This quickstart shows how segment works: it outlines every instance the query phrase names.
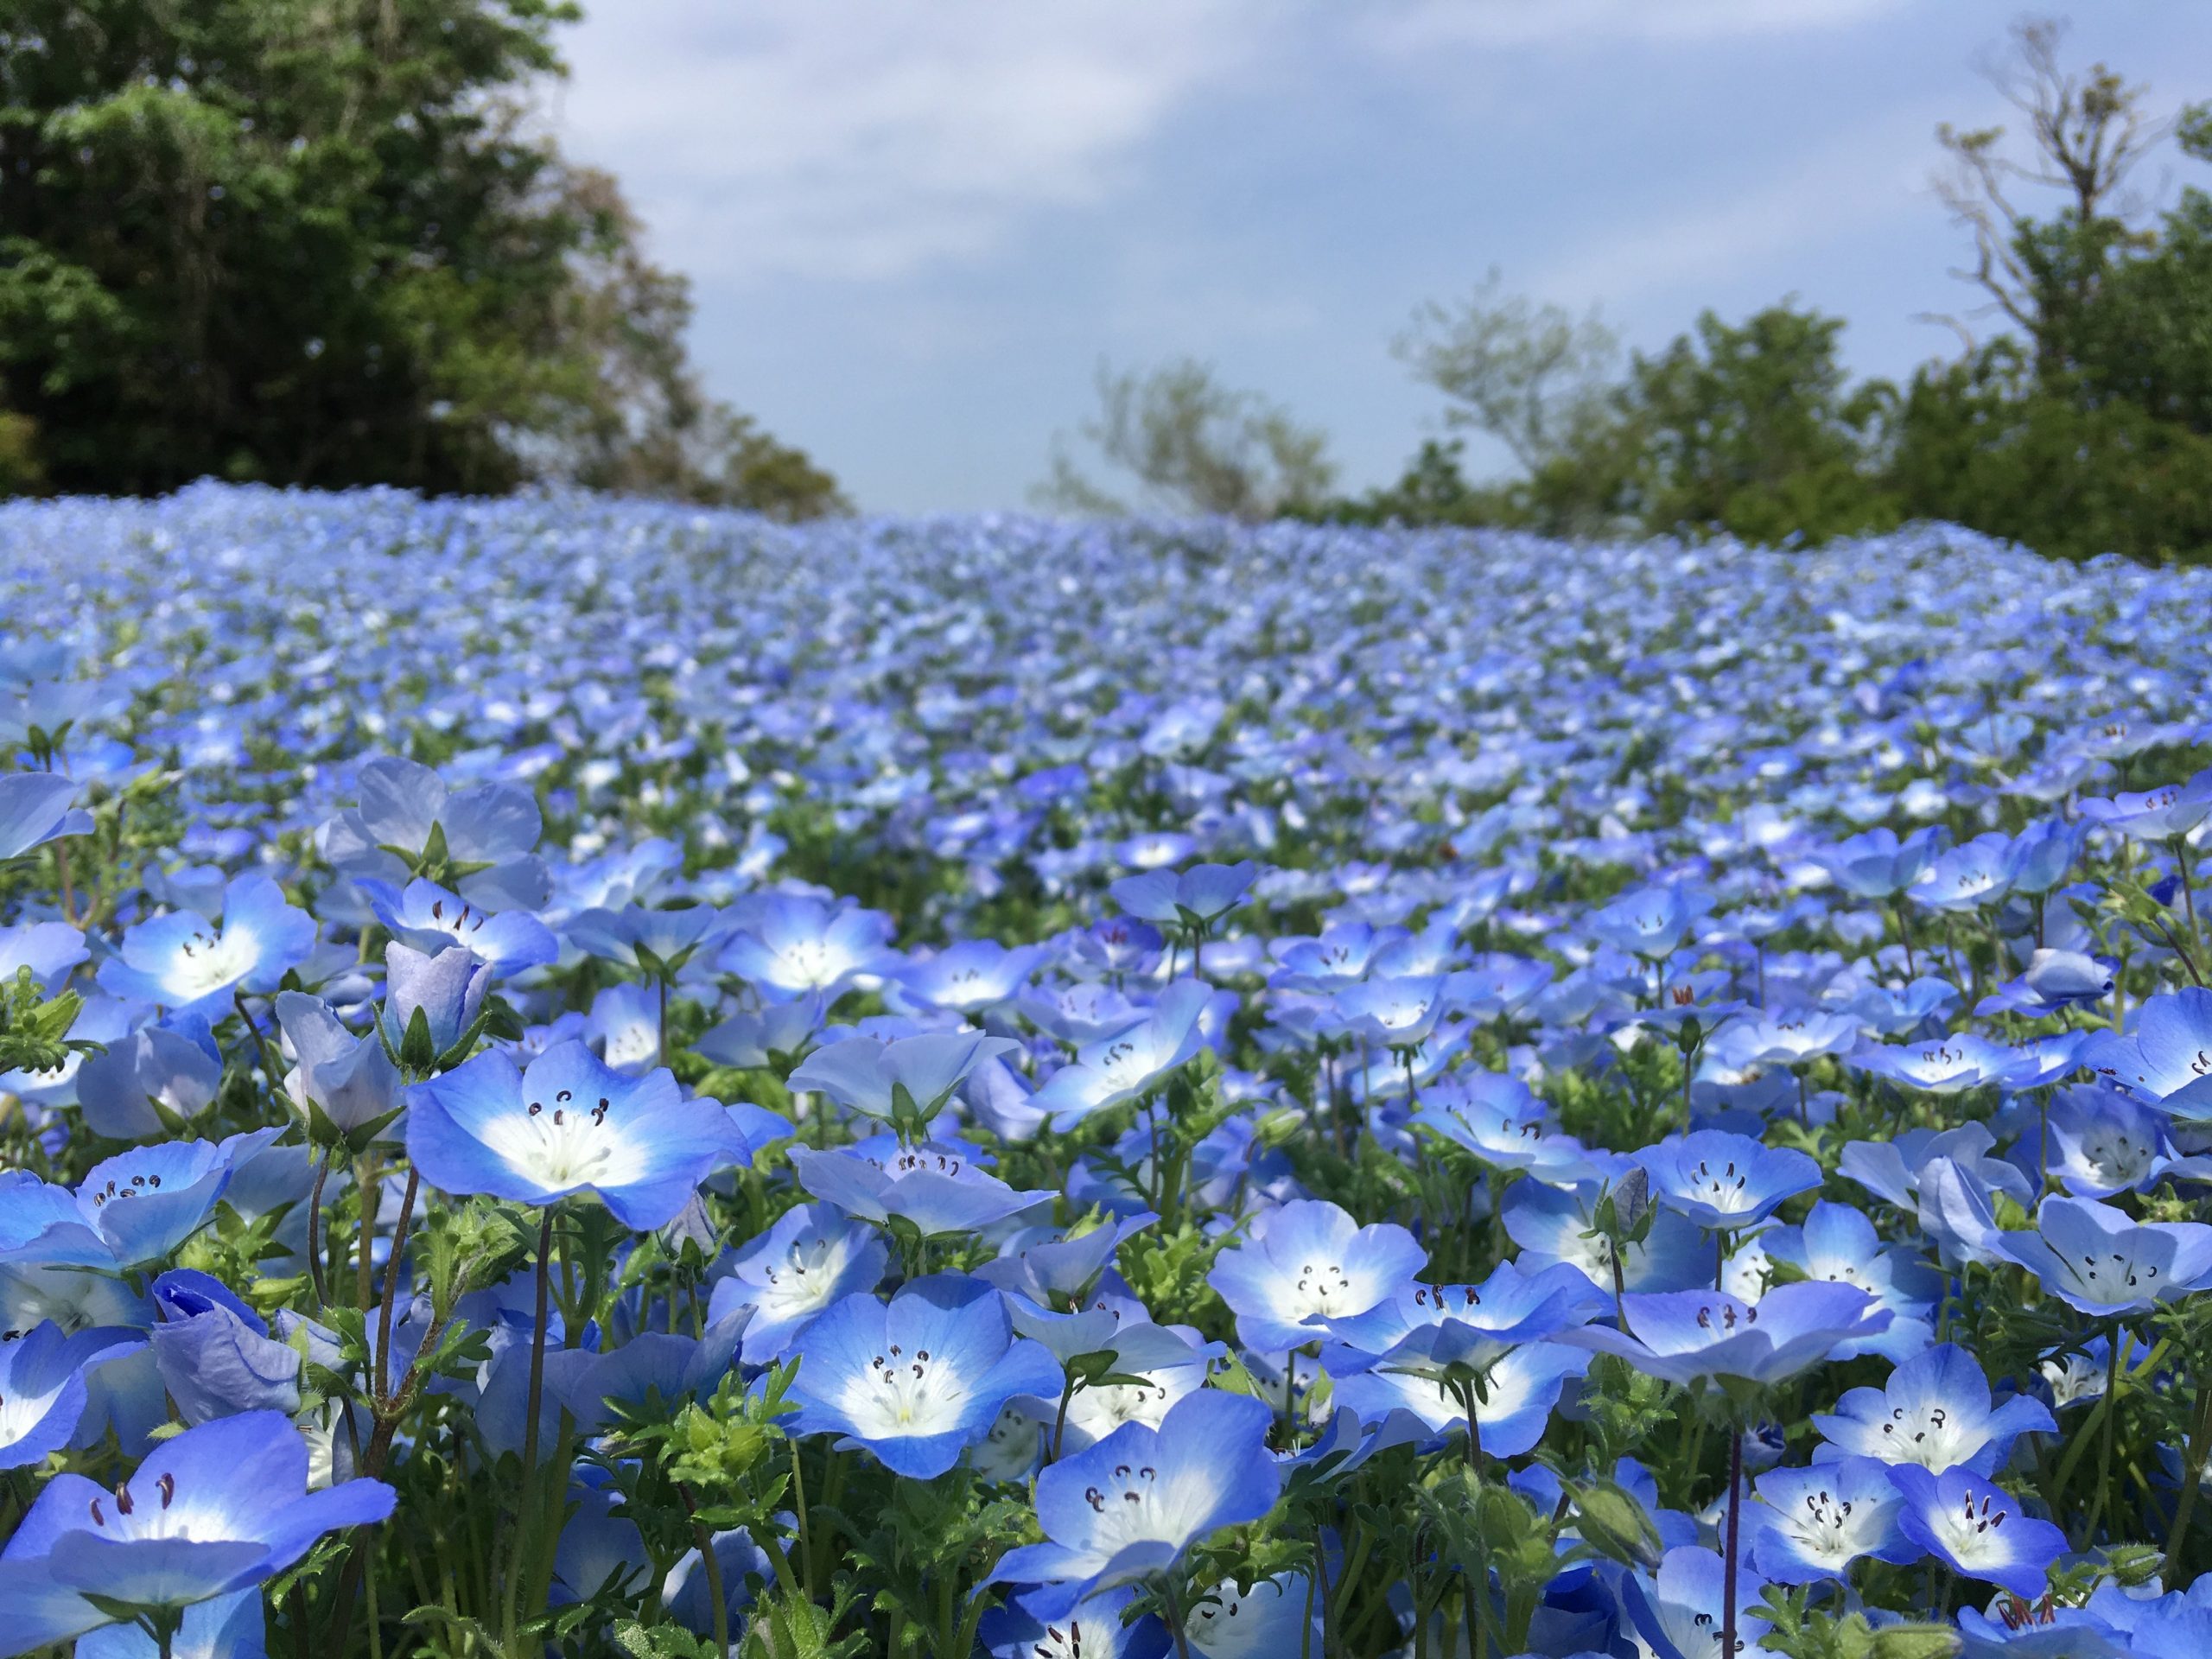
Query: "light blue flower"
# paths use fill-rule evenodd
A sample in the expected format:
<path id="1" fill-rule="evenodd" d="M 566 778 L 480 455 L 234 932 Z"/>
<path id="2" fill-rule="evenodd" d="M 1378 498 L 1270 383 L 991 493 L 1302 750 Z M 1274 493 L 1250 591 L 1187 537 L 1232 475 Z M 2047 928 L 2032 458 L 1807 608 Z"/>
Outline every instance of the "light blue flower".
<path id="1" fill-rule="evenodd" d="M 903 993 L 913 1001 L 935 1008 L 974 1015 L 1012 1000 L 1024 988 L 1046 955 L 1042 946 L 1027 945 L 1011 949 L 988 939 L 962 939 L 928 957 L 903 966 L 895 975 Z"/>
<path id="2" fill-rule="evenodd" d="M 1034 1508 L 1046 1541 L 1008 1551 L 993 1569 L 995 1581 L 1050 1586 L 1026 1601 L 1043 1618 L 1058 1618 L 1096 1592 L 1159 1578 L 1179 1566 L 1187 1552 L 1225 1527 L 1259 1520 L 1274 1507 L 1283 1477 L 1265 1444 L 1274 1411 L 1258 1398 L 1203 1388 L 1174 1404 L 1157 1428 L 1130 1422 L 1084 1452 L 1048 1466 L 1038 1478 Z"/>
<path id="3" fill-rule="evenodd" d="M 1520 1249 L 1519 1266 L 1530 1274 L 1559 1262 L 1573 1266 L 1608 1294 L 1615 1287 L 1611 1243 L 1596 1230 L 1594 1207 L 1605 1183 L 1590 1179 L 1561 1188 L 1535 1179 L 1521 1179 L 1506 1190 L 1503 1218 L 1508 1235 Z M 1623 1288 L 1643 1292 L 1684 1290 L 1713 1281 L 1713 1248 L 1697 1224 L 1676 1211 L 1663 1208 L 1655 1214 L 1646 1239 L 1630 1244 L 1620 1264 Z"/>
<path id="4" fill-rule="evenodd" d="M 1942 1290 L 1941 1277 L 1909 1245 L 1882 1242 L 1871 1220 L 1859 1210 L 1823 1200 L 1815 1204 L 1802 1227 L 1775 1225 L 1757 1233 L 1751 1245 L 1770 1262 L 1789 1264 L 1807 1279 L 1847 1283 L 1868 1291 L 1894 1316 L 1888 1329 L 1872 1338 L 1840 1343 L 1831 1357 L 1840 1361 L 1872 1352 L 1903 1363 L 1932 1343 L 1935 1305 Z"/>
<path id="5" fill-rule="evenodd" d="M 86 1057 L 77 1073 L 77 1093 L 87 1126 L 104 1138 L 134 1141 L 156 1138 L 200 1116 L 214 1102 L 225 1074 L 223 1059 L 203 1020 L 189 1017 L 175 1024 L 143 1027 L 110 1043 L 104 1052 Z"/>
<path id="6" fill-rule="evenodd" d="M 127 929 L 118 953 L 101 964 L 99 982 L 113 995 L 149 1001 L 175 1013 L 193 1013 L 219 1020 L 229 1011 L 236 993 L 274 991 L 286 970 L 302 963 L 315 944 L 315 918 L 289 904 L 278 885 L 264 874 L 251 874 L 233 878 L 226 887 L 220 926 L 194 912 L 174 912 Z"/>
<path id="7" fill-rule="evenodd" d="M 1624 1330 L 1588 1325 L 1560 1332 L 1551 1340 L 1618 1355 L 1643 1371 L 1685 1385 L 1708 1377 L 1734 1377 L 1764 1384 L 1781 1381 L 1823 1361 L 1840 1342 L 1865 1339 L 1887 1328 L 1892 1315 L 1864 1290 L 1845 1284 L 1803 1281 L 1777 1286 L 1755 1303 L 1719 1292 L 1694 1291 L 1628 1295 L 1624 1300 Z"/>
<path id="8" fill-rule="evenodd" d="M 1409 1284 L 1427 1263 L 1427 1252 L 1409 1231 L 1392 1223 L 1361 1225 L 1340 1206 L 1323 1201 L 1298 1200 L 1267 1212 L 1254 1222 L 1246 1243 L 1219 1255 L 1207 1279 L 1235 1314 L 1240 1338 L 1246 1346 L 1270 1354 L 1299 1348 L 1329 1335 L 1329 1322 L 1366 1313 Z"/>
<path id="9" fill-rule="evenodd" d="M 884 1042 L 870 1037 L 849 1038 L 815 1051 L 790 1074 L 787 1085 L 794 1090 L 817 1090 L 862 1116 L 887 1122 L 897 1119 L 925 1122 L 935 1117 L 972 1071 L 982 1062 L 1020 1051 L 1020 1044 L 1012 1039 L 971 1033 L 931 1033 Z"/>
<path id="10" fill-rule="evenodd" d="M 242 1412 L 274 1410 L 291 1416 L 300 1409 L 301 1353 L 286 1343 L 270 1339 L 267 1323 L 213 1276 L 193 1269 L 174 1268 L 156 1278 L 150 1290 L 157 1319 L 150 1335 L 156 1366 L 182 1421 L 193 1426 Z"/>
<path id="11" fill-rule="evenodd" d="M 664 1225 L 682 1211 L 709 1170 L 735 1159 L 731 1125 L 718 1103 L 683 1097 L 665 1069 L 637 1079 L 618 1074 L 579 1041 L 556 1044 L 520 1071 L 505 1054 L 489 1051 L 410 1091 L 407 1135 L 409 1158 L 431 1187 L 457 1196 L 480 1193 L 541 1206 L 581 1192 L 598 1198 L 623 1226 L 644 1231 Z"/>
<path id="12" fill-rule="evenodd" d="M 67 1333 L 48 1319 L 14 1339 L 0 1343 L 0 1471 L 35 1465 L 70 1443 L 87 1406 L 87 1370 L 137 1352 L 144 1344 L 134 1331 L 94 1328 Z"/>
<path id="13" fill-rule="evenodd" d="M 1707 1229 L 1741 1230 L 1764 1221 L 1785 1199 L 1819 1186 L 1823 1177 L 1818 1162 L 1802 1152 L 1770 1147 L 1750 1137 L 1721 1130 L 1700 1130 L 1668 1139 L 1633 1154 L 1636 1162 L 1649 1173 L 1652 1199 L 1681 1212 Z"/>
<path id="14" fill-rule="evenodd" d="M 549 965 L 559 958 L 558 943 L 546 925 L 526 910 L 486 911 L 426 879 L 416 878 L 401 889 L 372 878 L 357 881 L 378 921 L 407 947 L 435 956 L 457 946 L 490 965 L 496 977 L 510 977 L 531 968 Z"/>
<path id="15" fill-rule="evenodd" d="M 1491 1457 L 1509 1458 L 1524 1454 L 1537 1446 L 1567 1383 L 1586 1375 L 1589 1355 L 1553 1341 L 1531 1341 L 1476 1366 L 1482 1382 L 1474 1406 L 1475 1426 L 1482 1450 Z M 1417 1360 L 1407 1366 L 1370 1364 L 1335 1378 L 1333 1398 L 1369 1426 L 1386 1423 L 1395 1412 L 1411 1413 L 1438 1440 L 1466 1432 L 1467 1408 L 1452 1380 L 1427 1363 Z"/>
<path id="16" fill-rule="evenodd" d="M 843 1298 L 875 1290 L 888 1263 L 888 1249 L 874 1228 L 849 1221 L 830 1204 L 796 1205 L 739 1251 L 729 1275 L 715 1281 L 710 1301 L 709 1316 L 718 1322 L 742 1308 L 752 1309 L 751 1321 L 744 1327 L 742 1357 L 747 1365 L 765 1365 L 785 1356 L 794 1340 L 815 1318 Z"/>
<path id="17" fill-rule="evenodd" d="M 2009 1455 L 2015 1440 L 2024 1432 L 2056 1432 L 2056 1421 L 2042 1402 L 2018 1395 L 1993 1408 L 1989 1384 L 1980 1363 L 1956 1344 L 1944 1343 L 1897 1366 L 1883 1389 L 1857 1388 L 1844 1394 L 1833 1414 L 1814 1414 L 1811 1422 L 1825 1439 L 1815 1459 L 1866 1457 L 1888 1463 L 1912 1463 L 1937 1471 L 1961 1465 L 1986 1476 L 1993 1474 Z"/>
<path id="18" fill-rule="evenodd" d="M 789 1426 L 792 1434 L 838 1433 L 840 1447 L 865 1446 L 897 1475 L 928 1480 L 944 1473 L 989 1431 L 1007 1401 L 1017 1395 L 1057 1394 L 1062 1376 L 1058 1363 L 1038 1344 L 1015 1338 L 1004 1300 L 995 1288 L 973 1278 L 942 1274 L 911 1281 L 885 1305 L 870 1294 L 846 1297 L 808 1325 L 793 1347 L 802 1363 L 788 1397 L 799 1409 Z"/>
<path id="19" fill-rule="evenodd" d="M 801 1185 L 811 1195 L 861 1219 L 886 1224 L 894 1217 L 912 1224 L 925 1238 L 973 1232 L 1051 1201 L 1054 1194 L 1046 1190 L 1014 1190 L 983 1167 L 972 1149 L 957 1143 L 907 1142 L 894 1135 L 880 1135 L 850 1146 L 825 1151 L 795 1146 L 788 1154 Z"/>
<path id="20" fill-rule="evenodd" d="M 1095 1114 L 1135 1099 L 1160 1087 L 1168 1076 L 1192 1058 L 1206 1040 L 1200 1022 L 1213 993 L 1199 981 L 1183 979 L 1166 986 L 1154 1008 L 1137 1021 L 1080 1048 L 1074 1061 L 1052 1074 L 1031 1098 L 1033 1109 L 1051 1113 L 1053 1131 L 1063 1133 Z"/>
<path id="21" fill-rule="evenodd" d="M 2037 1230 L 2005 1232 L 1999 1243 L 2009 1257 L 2037 1275 L 2046 1289 L 2083 1313 L 2101 1316 L 2147 1311 L 2159 1302 L 2175 1300 L 2212 1283 L 2212 1226 L 2193 1223 L 2137 1223 L 2119 1209 L 2095 1201 L 2053 1196 L 2037 1209 Z"/>
<path id="22" fill-rule="evenodd" d="M 356 1479 L 309 1493 L 308 1448 L 298 1430 L 279 1413 L 254 1411 L 202 1424 L 162 1443 L 112 1492 L 79 1474 L 64 1472 L 49 1479 L 0 1554 L 0 1602 L 10 1612 L 0 1630 L 0 1659 L 83 1634 L 116 1620 L 86 1597 L 164 1614 L 257 1585 L 297 1561 L 327 1531 L 384 1521 L 393 1512 L 395 1492 L 378 1480 Z"/>
<path id="23" fill-rule="evenodd" d="M 1652 1576 L 1630 1572 L 1621 1580 L 1620 1602 L 1635 1631 L 1660 1659 L 1712 1659 L 1722 1638 L 1726 1571 L 1723 1558 L 1713 1550 L 1687 1544 L 1668 1550 Z M 1770 1652 L 1760 1643 L 1771 1622 L 1759 1609 L 1765 1581 L 1739 1563 L 1736 1573 L 1738 1654 L 1756 1659 Z"/>
<path id="24" fill-rule="evenodd" d="M 1137 1592 L 1126 1586 L 1089 1597 L 1071 1608 L 1046 1614 L 1037 1606 L 1039 1592 L 1020 1595 L 983 1614 L 978 1637 L 990 1659 L 1165 1659 L 1172 1640 L 1165 1626 L 1149 1613 L 1125 1624 L 1123 1612 Z M 1040 1599 L 1057 1605 L 1057 1597 L 1046 1591 Z"/>
<path id="25" fill-rule="evenodd" d="M 60 836 L 89 833 L 94 826 L 90 814 L 73 805 L 80 785 L 60 772 L 12 772 L 0 777 L 0 860 L 13 859 Z"/>
<path id="26" fill-rule="evenodd" d="M 1899 1565 L 1918 1559 L 1921 1548 L 1904 1539 L 1899 1522 L 1904 1502 L 1890 1479 L 1887 1465 L 1872 1458 L 1849 1458 L 1803 1468 L 1772 1470 L 1754 1483 L 1759 1503 L 1747 1506 L 1742 1522 L 1742 1543 L 1751 1567 L 1761 1577 L 1782 1584 L 1804 1584 L 1828 1579 L 1846 1582 L 1851 1566 L 1864 1556 Z"/>
<path id="27" fill-rule="evenodd" d="M 751 897 L 731 907 L 730 917 L 735 931 L 720 956 L 719 967 L 747 981 L 767 1001 L 787 1002 L 808 996 L 830 1002 L 862 976 L 890 974 L 903 962 L 888 946 L 892 922 L 880 912 L 802 896 L 772 893 Z"/>

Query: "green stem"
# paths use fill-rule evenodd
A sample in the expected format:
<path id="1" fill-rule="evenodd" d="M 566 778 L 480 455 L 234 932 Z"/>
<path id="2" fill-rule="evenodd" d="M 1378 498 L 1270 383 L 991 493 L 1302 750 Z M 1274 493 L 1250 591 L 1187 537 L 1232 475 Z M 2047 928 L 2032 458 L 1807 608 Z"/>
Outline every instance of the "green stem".
<path id="1" fill-rule="evenodd" d="M 2205 1467 L 2209 1450 L 2212 1450 L 2212 1378 L 2199 1383 L 2200 1402 L 2198 1421 L 2188 1443 L 2184 1460 L 2184 1476 L 2171 1531 L 2167 1543 L 2162 1580 L 2168 1592 L 2187 1588 L 2189 1580 L 2182 1572 L 2182 1558 Z"/>
<path id="2" fill-rule="evenodd" d="M 543 1212 L 536 1268 L 535 1319 L 527 1389 L 522 1474 L 526 1483 L 537 1465 L 539 1436 L 539 1421 L 542 1407 L 544 1351 L 549 1312 L 550 1286 L 550 1263 L 553 1238 L 555 1206 L 548 1205 Z"/>

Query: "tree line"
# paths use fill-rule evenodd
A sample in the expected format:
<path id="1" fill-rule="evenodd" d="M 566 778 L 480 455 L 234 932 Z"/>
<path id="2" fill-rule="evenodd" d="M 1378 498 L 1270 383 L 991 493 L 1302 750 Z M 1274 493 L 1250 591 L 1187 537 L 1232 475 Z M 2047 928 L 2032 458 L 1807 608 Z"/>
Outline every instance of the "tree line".
<path id="1" fill-rule="evenodd" d="M 537 122 L 534 94 L 563 71 L 552 32 L 578 11 L 562 0 L 10 0 L 0 9 L 0 491 L 152 494 L 205 476 L 329 487 L 379 481 L 435 492 L 495 492 L 543 480 L 805 517 L 845 506 L 833 476 L 702 389 L 683 342 L 692 306 L 685 282 L 645 257 L 640 226 L 612 177 L 568 161 Z"/>
<path id="2" fill-rule="evenodd" d="M 1965 237 L 1975 308 L 1953 323 L 1962 349 L 1919 366 L 1904 383 L 1852 378 L 1839 359 L 1844 321 L 1784 301 L 1733 323 L 1708 310 L 1662 351 L 1630 352 L 1604 320 L 1509 294 L 1495 275 L 1459 302 L 1422 308 L 1394 348 L 1414 375 L 1443 396 L 1446 435 L 1426 441 L 1395 482 L 1358 496 L 1336 495 L 1325 435 L 1267 397 L 1224 386 L 1205 363 L 1186 359 L 1149 372 L 1101 370 L 1099 413 L 1057 448 L 1043 499 L 1075 508 L 1126 505 L 1070 453 L 1079 448 L 1131 483 L 1135 502 L 1179 510 L 1375 523 L 1511 526 L 1560 536 L 1726 533 L 1764 543 L 1819 542 L 1927 520 L 1948 520 L 2076 559 L 2109 551 L 2143 560 L 2212 558 L 2212 194 L 2193 181 L 2163 211 L 2147 210 L 2133 185 L 2144 162 L 2170 145 L 2187 162 L 2212 162 L 2212 105 L 2156 117 L 2146 89 L 2101 64 L 2078 73 L 2065 64 L 2062 22 L 2020 23 L 1991 76 L 2018 114 L 2017 130 L 1940 128 L 1937 190 Z M 1467 476 L 1465 438 L 1490 438 L 1513 462 L 1501 479 Z"/>

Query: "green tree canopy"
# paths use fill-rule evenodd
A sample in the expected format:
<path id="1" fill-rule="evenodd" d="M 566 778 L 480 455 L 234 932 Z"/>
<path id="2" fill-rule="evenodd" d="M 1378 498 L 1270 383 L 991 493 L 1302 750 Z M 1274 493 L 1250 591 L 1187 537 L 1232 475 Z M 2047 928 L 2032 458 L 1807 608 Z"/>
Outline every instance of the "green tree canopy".
<path id="1" fill-rule="evenodd" d="M 837 505 L 834 480 L 701 395 L 683 350 L 690 305 L 683 283 L 644 259 L 638 227 L 611 179 L 568 165 L 533 121 L 531 92 L 561 69 L 551 30 L 576 10 L 562 0 L 12 0 L 0 17 L 0 483 L 108 493 L 160 492 L 203 475 L 331 486 L 377 480 L 436 490 L 492 491 L 543 476 L 745 502 L 793 515 Z"/>

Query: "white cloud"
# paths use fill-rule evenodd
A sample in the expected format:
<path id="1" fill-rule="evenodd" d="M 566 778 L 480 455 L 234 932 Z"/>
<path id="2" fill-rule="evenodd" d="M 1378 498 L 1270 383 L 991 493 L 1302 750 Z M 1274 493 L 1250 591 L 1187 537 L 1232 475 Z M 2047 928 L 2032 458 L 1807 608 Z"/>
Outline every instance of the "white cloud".
<path id="1" fill-rule="evenodd" d="M 557 128 L 570 153 L 617 171 L 645 213 L 662 257 L 702 278 L 779 276 L 894 278 L 943 259 L 971 259 L 998 249 L 1034 211 L 1105 200 L 1128 180 L 1134 154 L 1180 105 L 1236 68 L 1264 33 L 1252 0 L 1056 0 L 1046 5 L 988 0 L 798 0 L 779 6 L 715 4 L 711 0 L 621 0 L 601 6 L 566 41 L 575 75 L 557 103 Z"/>
<path id="2" fill-rule="evenodd" d="M 1853 27 L 1901 9 L 1909 0 L 1420 0 L 1381 17 L 1373 39 L 1385 49 L 1424 53 L 1457 45 L 1499 48 L 1614 47 L 1625 42 L 1704 43 Z"/>

